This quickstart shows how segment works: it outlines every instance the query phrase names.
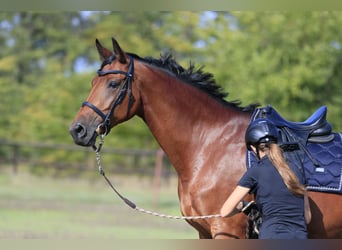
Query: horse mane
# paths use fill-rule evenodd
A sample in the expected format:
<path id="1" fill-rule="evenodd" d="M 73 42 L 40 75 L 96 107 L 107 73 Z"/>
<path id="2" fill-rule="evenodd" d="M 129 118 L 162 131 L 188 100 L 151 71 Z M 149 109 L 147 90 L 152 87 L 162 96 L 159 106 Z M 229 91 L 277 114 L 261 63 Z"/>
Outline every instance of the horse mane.
<path id="1" fill-rule="evenodd" d="M 224 104 L 242 111 L 246 112 L 250 112 L 254 111 L 259 104 L 251 104 L 245 107 L 241 106 L 241 101 L 237 100 L 231 101 L 226 101 L 225 99 L 228 95 L 228 93 L 223 91 L 222 87 L 217 84 L 214 77 L 212 73 L 206 72 L 203 71 L 204 66 L 197 68 L 191 61 L 188 69 L 186 69 L 176 62 L 171 53 L 160 54 L 160 59 L 154 58 L 150 56 L 142 58 L 137 55 L 133 53 L 127 53 L 134 58 L 156 67 L 161 68 L 171 73 L 184 82 L 193 86 L 203 91 L 208 94 L 215 99 Z"/>

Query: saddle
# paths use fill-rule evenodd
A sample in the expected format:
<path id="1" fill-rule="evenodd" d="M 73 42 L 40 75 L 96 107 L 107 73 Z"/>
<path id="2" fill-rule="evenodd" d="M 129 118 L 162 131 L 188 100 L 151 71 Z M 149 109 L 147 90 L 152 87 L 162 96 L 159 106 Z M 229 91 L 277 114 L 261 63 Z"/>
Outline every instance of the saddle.
<path id="1" fill-rule="evenodd" d="M 332 128 L 331 124 L 326 120 L 327 108 L 325 105 L 316 110 L 308 119 L 303 122 L 292 122 L 285 119 L 270 105 L 266 106 L 266 107 L 258 109 L 255 114 L 255 118 L 266 118 L 272 121 L 275 125 L 281 129 L 287 128 L 295 134 L 298 139 L 302 139 L 303 141 L 318 142 L 322 143 L 331 141 L 333 139 Z"/>
<path id="2" fill-rule="evenodd" d="M 278 143 L 284 151 L 285 158 L 293 163 L 303 174 L 305 178 L 307 189 L 311 191 L 342 193 L 342 134 L 338 133 L 332 132 L 332 125 L 326 120 L 327 111 L 327 107 L 323 106 L 317 109 L 309 118 L 302 122 L 295 122 L 289 121 L 282 117 L 270 104 L 265 107 L 256 109 L 252 116 L 251 121 L 260 118 L 265 118 L 271 120 L 278 128 L 280 136 Z M 257 160 L 253 152 L 247 151 L 247 168 L 252 167 Z"/>

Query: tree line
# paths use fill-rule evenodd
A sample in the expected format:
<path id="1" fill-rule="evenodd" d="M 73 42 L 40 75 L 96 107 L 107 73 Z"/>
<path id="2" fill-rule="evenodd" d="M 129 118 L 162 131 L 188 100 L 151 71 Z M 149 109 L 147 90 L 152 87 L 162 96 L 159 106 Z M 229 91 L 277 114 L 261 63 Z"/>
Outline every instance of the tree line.
<path id="1" fill-rule="evenodd" d="M 228 93 L 228 100 L 240 100 L 243 105 L 257 102 L 263 106 L 271 103 L 285 118 L 294 121 L 304 121 L 321 105 L 328 105 L 328 118 L 336 132 L 341 130 L 342 88 L 342 13 L 338 11 L 286 12 L 218 12 L 208 11 L 202 12 L 180 11 L 170 12 L 147 11 L 143 12 L 0 12 L 0 114 L 0 141 L 59 143 L 68 144 L 74 143 L 68 133 L 68 127 L 83 101 L 89 93 L 91 80 L 100 64 L 95 47 L 95 37 L 111 49 L 111 37 L 115 36 L 125 51 L 136 53 L 143 57 L 148 56 L 159 57 L 161 53 L 171 52 L 179 63 L 185 67 L 192 63 L 199 67 L 204 66 L 204 70 L 213 73 L 217 83 Z M 158 148 L 157 144 L 148 130 L 139 118 L 135 118 L 115 129 L 105 142 L 111 147 L 130 148 Z M 0 156 L 6 152 L 0 149 Z M 67 157 L 57 155 L 52 157 Z"/>

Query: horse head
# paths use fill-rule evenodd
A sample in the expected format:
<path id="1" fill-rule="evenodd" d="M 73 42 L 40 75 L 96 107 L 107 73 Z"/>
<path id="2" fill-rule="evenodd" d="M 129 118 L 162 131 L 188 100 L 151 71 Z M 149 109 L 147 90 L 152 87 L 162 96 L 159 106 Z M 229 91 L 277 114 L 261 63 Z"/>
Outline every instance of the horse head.
<path id="1" fill-rule="evenodd" d="M 125 53 L 120 47 L 116 40 L 112 37 L 113 52 L 102 46 L 100 42 L 96 39 L 96 47 L 102 62 L 101 68 L 97 71 L 97 75 L 92 81 L 92 87 L 87 100 L 83 102 L 82 106 L 71 125 L 69 130 L 76 144 L 84 146 L 90 146 L 94 145 L 98 135 L 107 135 L 114 126 L 134 116 L 138 108 L 139 98 L 137 88 L 132 85 L 134 76 L 134 61 L 131 55 Z"/>

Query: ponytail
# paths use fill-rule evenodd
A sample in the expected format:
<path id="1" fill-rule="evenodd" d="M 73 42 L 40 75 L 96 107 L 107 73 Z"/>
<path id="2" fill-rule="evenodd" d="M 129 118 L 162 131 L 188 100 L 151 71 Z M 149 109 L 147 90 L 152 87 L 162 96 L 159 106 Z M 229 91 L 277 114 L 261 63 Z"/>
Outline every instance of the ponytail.
<path id="1" fill-rule="evenodd" d="M 284 158 L 283 155 L 281 148 L 275 143 L 269 143 L 271 144 L 266 145 L 268 144 L 260 145 L 260 150 L 264 150 L 266 148 L 265 147 L 269 147 L 269 158 L 281 176 L 285 184 L 291 193 L 292 192 L 294 195 L 303 196 L 305 192 L 305 188 L 299 181 L 297 177 L 294 173 L 289 167 Z"/>

